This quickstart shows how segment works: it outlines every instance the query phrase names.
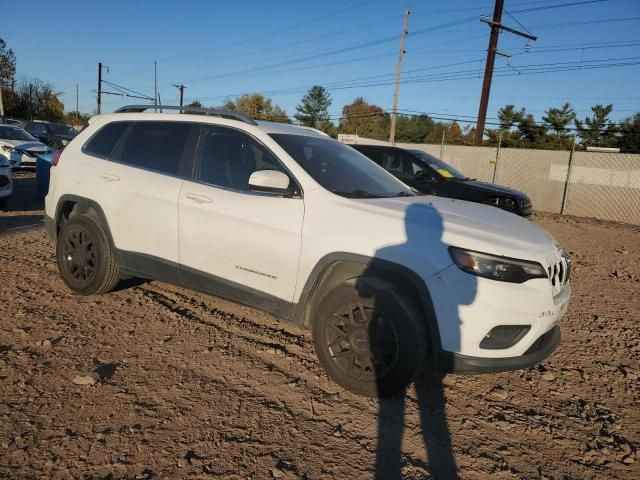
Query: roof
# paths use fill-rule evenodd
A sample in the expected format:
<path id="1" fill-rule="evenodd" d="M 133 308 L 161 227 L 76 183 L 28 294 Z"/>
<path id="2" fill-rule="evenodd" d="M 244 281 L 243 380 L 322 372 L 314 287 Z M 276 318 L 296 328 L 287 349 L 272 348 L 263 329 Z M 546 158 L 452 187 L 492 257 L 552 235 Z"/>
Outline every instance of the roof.
<path id="1" fill-rule="evenodd" d="M 328 137 L 325 133 L 310 127 L 293 125 L 291 124 L 282 123 L 266 121 L 262 121 L 256 121 L 258 128 L 259 128 L 267 133 L 286 134 L 311 136 L 324 138 Z"/>

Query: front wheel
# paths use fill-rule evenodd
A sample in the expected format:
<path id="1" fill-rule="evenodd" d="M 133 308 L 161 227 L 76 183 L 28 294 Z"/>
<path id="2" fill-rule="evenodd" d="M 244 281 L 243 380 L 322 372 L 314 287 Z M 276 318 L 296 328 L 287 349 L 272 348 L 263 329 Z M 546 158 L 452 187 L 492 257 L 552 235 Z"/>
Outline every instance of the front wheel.
<path id="1" fill-rule="evenodd" d="M 400 392 L 412 382 L 423 365 L 426 346 L 426 336 L 422 317 L 413 301 L 394 286 L 372 279 L 362 277 L 337 286 L 320 302 L 313 325 L 313 338 L 319 361 L 333 380 L 344 388 L 356 394 L 374 397 L 387 397 Z"/>
<path id="2" fill-rule="evenodd" d="M 114 288 L 119 279 L 118 268 L 106 234 L 104 229 L 97 219 L 84 215 L 77 215 L 70 218 L 64 225 L 57 237 L 56 253 L 58 268 L 62 279 L 71 290 L 82 295 L 90 295 L 108 292 Z"/>

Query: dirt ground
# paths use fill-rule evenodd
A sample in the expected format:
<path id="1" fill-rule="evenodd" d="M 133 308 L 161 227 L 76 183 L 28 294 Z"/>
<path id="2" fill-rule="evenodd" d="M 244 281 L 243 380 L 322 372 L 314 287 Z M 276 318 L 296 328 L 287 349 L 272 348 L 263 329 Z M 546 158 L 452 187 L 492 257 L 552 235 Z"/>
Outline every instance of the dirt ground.
<path id="1" fill-rule="evenodd" d="M 563 340 L 557 352 L 542 364 L 528 370 L 484 376 L 452 376 L 410 389 L 407 398 L 382 402 L 356 397 L 331 383 L 318 365 L 309 333 L 279 323 L 270 316 L 231 303 L 158 282 L 127 282 L 116 292 L 96 297 L 73 296 L 58 276 L 53 248 L 41 223 L 42 203 L 35 200 L 34 176 L 20 172 L 8 211 L 0 215 L 0 478 L 180 479 L 187 478 L 410 478 L 453 477 L 453 469 L 464 479 L 603 479 L 640 478 L 640 389 L 640 228 L 553 215 L 536 215 L 534 221 L 549 231 L 574 255 L 573 300 L 562 324 Z"/>

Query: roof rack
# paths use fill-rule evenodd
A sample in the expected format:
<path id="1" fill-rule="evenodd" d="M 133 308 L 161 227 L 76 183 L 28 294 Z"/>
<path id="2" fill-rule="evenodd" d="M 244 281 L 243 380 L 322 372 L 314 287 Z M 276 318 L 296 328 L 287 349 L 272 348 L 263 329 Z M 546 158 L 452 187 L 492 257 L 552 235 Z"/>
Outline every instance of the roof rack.
<path id="1" fill-rule="evenodd" d="M 117 109 L 114 113 L 140 113 L 150 109 L 171 110 L 177 110 L 181 113 L 198 114 L 215 116 L 237 120 L 253 125 L 257 125 L 257 123 L 251 118 L 241 113 L 227 110 L 210 108 L 204 108 L 185 106 L 149 105 L 128 105 Z"/>

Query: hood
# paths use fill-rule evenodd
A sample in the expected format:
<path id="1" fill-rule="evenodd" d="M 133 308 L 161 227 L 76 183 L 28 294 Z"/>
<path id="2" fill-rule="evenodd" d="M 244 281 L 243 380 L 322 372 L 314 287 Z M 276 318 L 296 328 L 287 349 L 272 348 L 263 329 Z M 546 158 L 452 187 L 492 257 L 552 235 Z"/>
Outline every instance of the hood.
<path id="1" fill-rule="evenodd" d="M 0 139 L 0 145 L 4 144 L 22 150 L 39 152 L 40 151 L 46 151 L 50 148 L 41 142 L 37 141 L 11 140 L 12 139 Z"/>
<path id="2" fill-rule="evenodd" d="M 389 230 L 403 228 L 406 244 L 421 244 L 421 248 L 428 248 L 435 243 L 443 247 L 454 246 L 487 253 L 515 258 L 537 260 L 541 258 L 541 253 L 555 249 L 553 237 L 530 221 L 516 215 L 494 207 L 466 201 L 432 196 L 407 197 L 357 200 L 353 204 L 355 208 L 366 210 L 373 214 L 393 219 L 392 223 L 402 222 L 402 225 Z M 382 229 L 385 222 L 372 219 Z"/>
<path id="3" fill-rule="evenodd" d="M 521 198 L 526 198 L 526 196 L 523 192 L 513 189 L 499 185 L 483 182 L 475 180 L 466 180 L 462 181 L 456 181 L 463 185 L 467 185 L 490 195 L 492 194 L 497 195 L 503 196 L 507 196 L 520 199 Z"/>

